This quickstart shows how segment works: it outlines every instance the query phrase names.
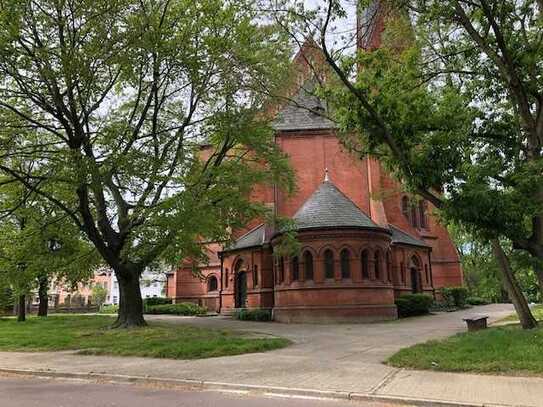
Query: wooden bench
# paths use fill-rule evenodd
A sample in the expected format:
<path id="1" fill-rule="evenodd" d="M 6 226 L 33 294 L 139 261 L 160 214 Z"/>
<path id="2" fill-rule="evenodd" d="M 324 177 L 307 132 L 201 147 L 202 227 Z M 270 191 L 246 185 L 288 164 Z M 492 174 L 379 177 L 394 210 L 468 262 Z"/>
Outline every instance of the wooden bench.
<path id="1" fill-rule="evenodd" d="M 463 319 L 467 324 L 468 331 L 471 332 L 476 331 L 487 328 L 487 324 L 488 316 L 484 315 L 476 315 L 478 316 L 473 316 L 466 318 Z"/>

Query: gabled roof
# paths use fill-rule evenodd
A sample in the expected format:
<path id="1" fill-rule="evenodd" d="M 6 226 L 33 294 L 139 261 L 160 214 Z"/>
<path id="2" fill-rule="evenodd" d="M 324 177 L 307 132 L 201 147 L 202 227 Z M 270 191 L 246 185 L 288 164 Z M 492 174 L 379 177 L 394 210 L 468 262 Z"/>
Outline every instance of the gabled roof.
<path id="1" fill-rule="evenodd" d="M 392 244 L 404 244 L 413 246 L 424 247 L 431 247 L 423 241 L 405 232 L 393 225 L 389 225 L 390 229 L 392 232 Z"/>
<path id="2" fill-rule="evenodd" d="M 271 126 L 276 130 L 284 131 L 293 130 L 305 130 L 332 129 L 336 127 L 332 121 L 325 117 L 327 112 L 326 104 L 313 94 L 316 87 L 316 79 L 308 79 L 300 88 L 297 94 L 280 110 Z"/>
<path id="3" fill-rule="evenodd" d="M 230 251 L 248 248 L 261 246 L 269 241 L 270 233 L 267 233 L 267 227 L 263 224 L 261 224 L 240 237 L 231 245 L 225 248 L 225 251 Z"/>
<path id="4" fill-rule="evenodd" d="M 383 229 L 375 223 L 364 213 L 330 181 L 325 180 L 296 213 L 293 218 L 297 226 L 297 230 L 302 230 L 324 228 L 370 228 Z"/>

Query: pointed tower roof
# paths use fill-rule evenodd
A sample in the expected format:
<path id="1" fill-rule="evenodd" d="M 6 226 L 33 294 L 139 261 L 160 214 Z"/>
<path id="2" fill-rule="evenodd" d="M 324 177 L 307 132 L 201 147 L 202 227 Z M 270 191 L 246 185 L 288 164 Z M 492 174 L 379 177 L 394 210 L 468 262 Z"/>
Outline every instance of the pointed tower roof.
<path id="1" fill-rule="evenodd" d="M 301 230 L 325 228 L 369 228 L 384 229 L 375 223 L 363 212 L 329 180 L 327 174 L 325 180 L 319 187 L 300 208 L 293 217 L 297 225 L 297 230 Z"/>

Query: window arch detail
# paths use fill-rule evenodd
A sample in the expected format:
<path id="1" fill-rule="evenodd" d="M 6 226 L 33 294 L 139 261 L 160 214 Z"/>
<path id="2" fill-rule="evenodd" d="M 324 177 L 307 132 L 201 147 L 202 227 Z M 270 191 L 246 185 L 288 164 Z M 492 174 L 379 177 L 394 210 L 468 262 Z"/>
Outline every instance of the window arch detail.
<path id="1" fill-rule="evenodd" d="M 218 281 L 216 277 L 214 276 L 210 276 L 209 275 L 207 284 L 208 290 L 208 292 L 217 291 L 218 289 Z"/>
<path id="2" fill-rule="evenodd" d="M 297 256 L 296 256 L 292 258 L 291 263 L 291 273 L 292 281 L 296 281 L 300 280 L 299 265 L 299 260 Z"/>
<path id="3" fill-rule="evenodd" d="M 351 278 L 351 274 L 350 263 L 351 258 L 350 251 L 347 249 L 343 249 L 340 254 L 341 278 L 342 277 L 343 279 L 347 279 Z"/>
<path id="4" fill-rule="evenodd" d="M 328 279 L 333 279 L 334 277 L 334 255 L 332 250 L 328 249 L 324 251 L 324 258 L 325 274 L 325 278 Z"/>
<path id="5" fill-rule="evenodd" d="M 361 258 L 362 276 L 363 279 L 368 279 L 370 278 L 369 271 L 369 251 L 366 249 L 364 249 L 361 254 Z"/>
<path id="6" fill-rule="evenodd" d="M 304 269 L 304 276 L 305 280 L 313 280 L 314 278 L 314 269 L 313 256 L 311 252 L 309 251 L 305 251 L 303 255 Z"/>

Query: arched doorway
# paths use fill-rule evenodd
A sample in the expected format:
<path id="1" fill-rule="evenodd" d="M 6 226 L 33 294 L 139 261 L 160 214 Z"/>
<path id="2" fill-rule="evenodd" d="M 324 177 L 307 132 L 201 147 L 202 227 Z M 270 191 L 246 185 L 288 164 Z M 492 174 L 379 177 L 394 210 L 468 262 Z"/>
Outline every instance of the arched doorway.
<path id="1" fill-rule="evenodd" d="M 235 269 L 235 308 L 246 308 L 247 292 L 247 274 L 242 260 L 237 262 Z"/>
<path id="2" fill-rule="evenodd" d="M 422 293 L 421 274 L 421 268 L 420 263 L 417 257 L 413 256 L 411 259 L 409 267 L 410 271 L 411 282 L 412 292 L 415 293 Z"/>

